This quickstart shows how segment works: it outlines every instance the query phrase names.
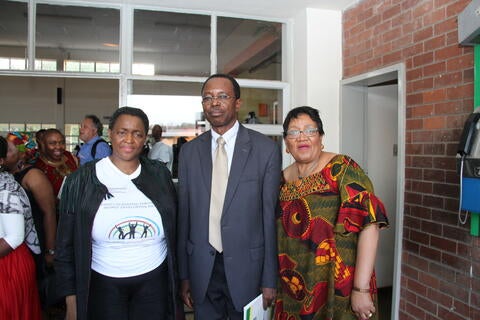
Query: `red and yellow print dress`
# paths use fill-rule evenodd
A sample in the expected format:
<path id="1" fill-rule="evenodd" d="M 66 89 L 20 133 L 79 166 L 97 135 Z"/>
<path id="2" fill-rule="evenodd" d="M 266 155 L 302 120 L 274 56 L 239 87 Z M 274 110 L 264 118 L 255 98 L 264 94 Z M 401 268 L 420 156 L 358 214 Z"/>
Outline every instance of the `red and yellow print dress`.
<path id="1" fill-rule="evenodd" d="M 351 310 L 350 297 L 354 277 L 357 241 L 359 232 L 369 224 L 376 223 L 381 227 L 389 226 L 383 203 L 374 195 L 372 183 L 357 163 L 346 155 L 336 155 L 321 171 L 294 182 L 284 182 L 280 191 L 280 202 L 281 210 L 277 218 L 280 284 L 275 310 L 274 320 L 357 319 Z M 375 273 L 373 273 L 370 286 L 373 299 L 377 310 Z M 377 319 L 377 311 L 370 320 Z"/>

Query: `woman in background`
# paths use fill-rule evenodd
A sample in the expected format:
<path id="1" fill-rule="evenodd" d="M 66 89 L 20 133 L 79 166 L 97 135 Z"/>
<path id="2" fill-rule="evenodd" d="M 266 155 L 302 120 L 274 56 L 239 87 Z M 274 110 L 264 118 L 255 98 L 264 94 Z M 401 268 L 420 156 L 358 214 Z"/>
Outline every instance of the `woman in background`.
<path id="1" fill-rule="evenodd" d="M 117 109 L 110 119 L 109 136 L 113 151 L 109 157 L 87 163 L 67 178 L 62 192 L 55 261 L 59 292 L 66 297 L 67 320 L 82 319 L 157 320 L 174 320 L 176 311 L 175 242 L 176 214 L 176 194 L 169 170 L 160 162 L 140 157 L 147 137 L 149 122 L 145 113 L 138 108 L 125 107 Z"/>
<path id="2" fill-rule="evenodd" d="M 40 305 L 36 281 L 35 264 L 29 249 L 37 255 L 40 251 L 27 196 L 25 192 L 9 173 L 0 170 L 0 319 L 17 320 L 37 320 L 41 319 Z M 8 144 L 5 138 L 0 137 L 0 168 L 4 168 L 8 148 Z"/>
<path id="3" fill-rule="evenodd" d="M 5 164 L 8 171 L 13 174 L 17 182 L 21 184 L 28 196 L 36 229 L 45 261 L 48 266 L 52 266 L 55 245 L 56 229 L 55 200 L 53 189 L 48 179 L 42 171 L 29 164 L 35 152 L 35 144 L 28 134 L 16 132 L 7 134 L 8 148 L 7 156 Z"/>
<path id="4" fill-rule="evenodd" d="M 41 250 L 41 254 L 34 256 L 42 306 L 47 313 L 51 311 L 48 307 L 52 302 L 53 292 L 52 287 L 48 285 L 51 280 L 47 279 L 53 274 L 53 260 L 55 252 L 55 244 L 57 221 L 56 217 L 55 198 L 52 186 L 50 182 L 43 172 L 30 164 L 32 159 L 35 155 L 36 149 L 36 145 L 30 137 L 30 135 L 25 133 L 14 132 L 7 135 L 8 147 L 6 162 L 5 164 L 8 171 L 14 175 L 15 179 L 25 190 L 29 200 L 32 212 L 35 228 L 37 232 Z"/>
<path id="5" fill-rule="evenodd" d="M 78 161 L 70 152 L 66 151 L 66 145 L 65 136 L 57 129 L 52 128 L 50 129 L 46 129 L 41 137 L 41 141 L 39 144 L 40 157 L 35 161 L 35 166 L 44 172 L 52 185 L 55 197 L 58 197 L 59 192 L 63 182 L 64 178 L 74 171 L 78 168 Z"/>
<path id="6" fill-rule="evenodd" d="M 289 112 L 283 124 L 286 149 L 296 161 L 283 171 L 283 184 L 280 191 L 280 203 L 281 211 L 278 217 L 278 236 L 280 283 L 275 310 L 275 320 L 320 319 L 350 320 L 357 319 L 378 319 L 376 295 L 377 291 L 374 270 L 374 266 L 379 234 L 379 229 L 388 225 L 385 209 L 383 205 L 373 192 L 373 187 L 368 177 L 355 161 L 348 156 L 324 151 L 322 142 L 324 134 L 323 125 L 317 110 L 310 107 L 298 107 Z"/>

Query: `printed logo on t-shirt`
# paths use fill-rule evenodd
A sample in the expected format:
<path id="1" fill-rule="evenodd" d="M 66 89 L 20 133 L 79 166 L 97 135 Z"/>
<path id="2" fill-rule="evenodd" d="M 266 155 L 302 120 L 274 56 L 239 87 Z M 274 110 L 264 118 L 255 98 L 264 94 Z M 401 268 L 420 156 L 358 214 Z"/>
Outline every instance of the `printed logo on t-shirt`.
<path id="1" fill-rule="evenodd" d="M 157 223 L 150 219 L 143 217 L 134 216 L 136 217 L 129 217 L 115 223 L 113 227 L 111 227 L 107 237 L 110 240 L 118 239 L 121 240 L 127 240 L 151 238 L 155 237 L 159 235 L 159 227 Z"/>

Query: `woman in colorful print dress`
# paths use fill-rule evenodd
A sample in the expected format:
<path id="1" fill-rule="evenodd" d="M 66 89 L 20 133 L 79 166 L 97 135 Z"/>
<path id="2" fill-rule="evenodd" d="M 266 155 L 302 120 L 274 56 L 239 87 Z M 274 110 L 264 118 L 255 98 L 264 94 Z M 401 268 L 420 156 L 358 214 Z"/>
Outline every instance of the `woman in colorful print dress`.
<path id="1" fill-rule="evenodd" d="M 310 107 L 298 107 L 290 111 L 283 125 L 286 148 L 296 161 L 284 170 L 280 196 L 281 210 L 278 217 L 278 234 L 280 285 L 275 308 L 275 320 L 332 319 L 336 320 L 353 319 L 378 319 L 374 265 L 380 228 L 388 226 L 388 222 L 383 204 L 373 193 L 373 187 L 368 177 L 355 161 L 347 156 L 323 151 L 322 139 L 324 134 L 323 125 L 317 110 Z"/>

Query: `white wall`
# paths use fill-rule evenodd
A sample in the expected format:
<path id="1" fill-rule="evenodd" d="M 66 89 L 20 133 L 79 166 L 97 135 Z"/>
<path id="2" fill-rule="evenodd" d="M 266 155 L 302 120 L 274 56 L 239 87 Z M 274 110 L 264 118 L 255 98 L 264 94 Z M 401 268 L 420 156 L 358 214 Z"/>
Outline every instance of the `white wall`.
<path id="1" fill-rule="evenodd" d="M 118 106 L 118 80 L 68 78 L 58 78 L 15 76 L 0 76 L 0 98 L 1 122 L 22 123 L 39 123 L 56 124 L 59 129 L 63 130 L 63 123 L 79 123 L 85 115 L 90 113 L 95 114 L 104 122 L 103 117 L 111 115 Z M 57 103 L 57 88 L 61 88 L 63 94 L 61 103 Z"/>
<path id="2" fill-rule="evenodd" d="M 327 151 L 339 152 L 339 91 L 342 74 L 342 13 L 338 11 L 314 9 L 307 9 L 294 17 L 293 36 L 293 57 L 294 72 L 292 82 L 292 107 L 307 105 L 318 109 L 324 125 L 325 135 L 324 144 Z"/>

